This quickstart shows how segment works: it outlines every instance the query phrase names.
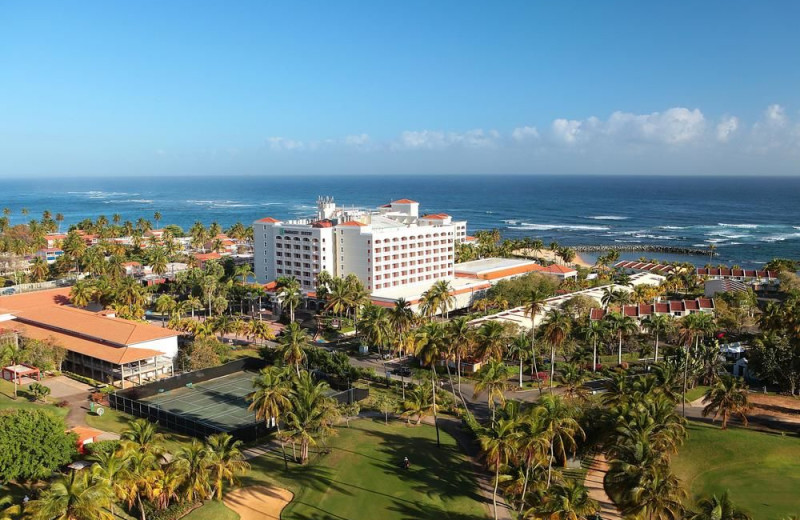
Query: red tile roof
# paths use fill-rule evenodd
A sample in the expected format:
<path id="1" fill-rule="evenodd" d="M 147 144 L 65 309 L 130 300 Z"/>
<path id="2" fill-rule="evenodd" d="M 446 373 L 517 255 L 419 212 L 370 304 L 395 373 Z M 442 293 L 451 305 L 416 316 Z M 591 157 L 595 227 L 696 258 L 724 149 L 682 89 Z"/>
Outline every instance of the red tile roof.
<path id="1" fill-rule="evenodd" d="M 362 227 L 366 226 L 366 224 L 356 221 L 347 221 L 349 222 L 344 222 L 337 225 L 339 226 L 358 227 Z"/>
<path id="2" fill-rule="evenodd" d="M 445 213 L 442 213 L 438 214 L 431 214 L 425 215 L 420 218 L 427 219 L 445 219 L 450 218 L 450 215 L 444 214 Z"/>
<path id="3" fill-rule="evenodd" d="M 333 227 L 333 225 L 331 221 L 327 220 L 319 220 L 321 221 L 314 222 L 311 227 L 318 228 L 329 228 Z"/>
<path id="4" fill-rule="evenodd" d="M 265 223 L 278 223 L 282 221 L 275 219 L 271 217 L 266 217 L 256 221 L 256 222 Z"/>
<path id="5" fill-rule="evenodd" d="M 401 199 L 393 201 L 392 202 L 391 204 L 414 204 L 418 203 L 418 202 L 408 199 L 404 199 Z"/>

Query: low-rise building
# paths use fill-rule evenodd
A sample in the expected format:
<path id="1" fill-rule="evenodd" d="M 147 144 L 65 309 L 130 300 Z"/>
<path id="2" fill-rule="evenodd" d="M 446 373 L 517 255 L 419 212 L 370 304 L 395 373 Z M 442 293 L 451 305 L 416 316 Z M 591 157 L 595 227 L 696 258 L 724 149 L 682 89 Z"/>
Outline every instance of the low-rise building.
<path id="1" fill-rule="evenodd" d="M 60 288 L 8 296 L 0 296 L 0 328 L 14 333 L 21 337 L 48 342 L 61 347 L 68 351 L 63 368 L 92 378 L 124 387 L 128 383 L 139 384 L 146 380 L 173 375 L 173 361 L 178 351 L 178 332 L 149 324 L 117 318 L 106 312 L 97 313 L 71 306 L 69 299 L 70 288 Z"/>

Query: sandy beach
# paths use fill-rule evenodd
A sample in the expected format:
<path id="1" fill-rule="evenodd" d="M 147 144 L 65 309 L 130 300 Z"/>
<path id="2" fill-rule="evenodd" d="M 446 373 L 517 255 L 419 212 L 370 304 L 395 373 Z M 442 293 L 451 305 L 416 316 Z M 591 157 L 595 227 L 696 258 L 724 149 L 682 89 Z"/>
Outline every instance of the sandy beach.
<path id="1" fill-rule="evenodd" d="M 515 255 L 531 258 L 537 258 L 560 264 L 563 264 L 563 260 L 556 255 L 556 253 L 547 249 L 543 249 L 539 251 L 535 251 L 530 249 L 519 249 L 514 251 Z M 575 257 L 568 265 L 592 268 L 593 264 L 587 262 L 577 253 Z"/>

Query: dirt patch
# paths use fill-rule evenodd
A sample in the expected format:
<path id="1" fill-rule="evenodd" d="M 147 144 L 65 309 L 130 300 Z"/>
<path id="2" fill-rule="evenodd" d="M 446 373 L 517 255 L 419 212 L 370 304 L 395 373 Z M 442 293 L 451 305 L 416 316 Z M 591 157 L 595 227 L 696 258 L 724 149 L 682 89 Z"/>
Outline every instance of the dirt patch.
<path id="1" fill-rule="evenodd" d="M 240 488 L 228 493 L 223 500 L 225 505 L 240 515 L 241 520 L 279 520 L 282 510 L 293 500 L 293 494 L 285 489 L 269 486 L 251 486 L 244 488 Z"/>
<path id="2" fill-rule="evenodd" d="M 800 422 L 800 399 L 786 396 L 751 393 L 748 398 L 753 405 L 753 408 L 749 415 L 760 416 L 769 416 L 793 422 Z"/>

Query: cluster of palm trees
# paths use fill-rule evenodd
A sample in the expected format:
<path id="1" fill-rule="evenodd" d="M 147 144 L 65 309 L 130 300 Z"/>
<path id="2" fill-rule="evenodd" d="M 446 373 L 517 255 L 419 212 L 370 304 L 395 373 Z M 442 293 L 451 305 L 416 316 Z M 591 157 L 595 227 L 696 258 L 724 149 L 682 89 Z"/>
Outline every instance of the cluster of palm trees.
<path id="1" fill-rule="evenodd" d="M 212 498 L 221 500 L 226 487 L 234 484 L 248 471 L 249 466 L 240 450 L 240 442 L 225 433 L 211 435 L 203 442 L 195 440 L 171 454 L 166 451 L 162 435 L 158 433 L 156 425 L 144 419 L 136 419 L 121 435 L 121 441 L 110 449 L 102 449 L 90 456 L 91 468 L 58 475 L 48 483 L 35 499 L 15 508 L 14 513 L 35 520 L 75 519 L 96 520 L 111 520 L 116 516 L 115 509 L 120 507 L 144 520 L 150 512 L 161 511 L 176 503 L 194 503 Z"/>
<path id="2" fill-rule="evenodd" d="M 522 518 L 585 518 L 598 510 L 597 503 L 589 498 L 587 490 L 582 484 L 564 476 L 560 469 L 566 465 L 568 457 L 576 453 L 579 441 L 586 436 L 579 422 L 581 412 L 579 407 L 557 395 L 545 394 L 536 405 L 526 407 L 517 401 L 509 400 L 498 410 L 498 414 L 489 426 L 476 428 L 485 461 L 494 474 L 493 502 L 495 518 L 497 518 L 497 494 L 500 488 Z"/>
<path id="3" fill-rule="evenodd" d="M 97 276 L 107 274 L 113 277 L 118 276 L 124 262 L 130 260 L 146 261 L 155 274 L 164 274 L 171 258 L 192 262 L 192 256 L 181 256 L 182 246 L 176 239 L 184 233 L 178 226 L 166 226 L 161 236 L 152 235 L 148 244 L 145 234 L 153 228 L 151 221 L 140 217 L 135 223 L 127 220 L 123 223 L 120 214 L 114 214 L 110 222 L 103 214 L 94 220 L 86 219 L 75 225 L 67 234 L 61 244 L 64 254 L 51 266 L 42 258 L 34 256 L 26 272 L 28 280 L 36 282 L 67 274 L 73 269 L 92 273 Z M 53 216 L 50 211 L 44 211 L 41 220 L 33 219 L 26 223 L 10 226 L 11 209 L 5 208 L 0 219 L 0 252 L 23 256 L 33 253 L 47 246 L 46 235 L 60 232 L 64 217 L 60 213 Z M 190 230 L 193 248 L 204 251 L 208 248 L 219 251 L 223 248 L 219 237 L 223 230 L 216 221 L 207 228 L 197 221 Z M 252 243 L 252 228 L 238 222 L 224 231 L 229 238 Z M 86 244 L 82 233 L 96 235 L 98 239 L 97 244 L 90 246 Z M 130 236 L 130 245 L 125 245 L 112 239 Z M 152 215 L 157 227 L 162 218 L 161 213 L 157 211 Z M 29 214 L 25 209 L 23 215 Z"/>
<path id="4" fill-rule="evenodd" d="M 284 460 L 287 465 L 285 446 L 287 442 L 292 444 L 293 459 L 303 465 L 308 461 L 310 448 L 324 442 L 328 438 L 336 433 L 334 427 L 339 417 L 339 411 L 335 400 L 327 396 L 328 385 L 323 381 L 315 381 L 307 370 L 299 370 L 299 360 L 292 371 L 289 364 L 282 366 L 273 366 L 263 369 L 253 381 L 254 390 L 246 397 L 250 404 L 249 408 L 255 412 L 257 419 L 263 420 L 270 426 L 275 426 L 284 451 Z M 296 451 L 299 444 L 299 457 Z"/>

